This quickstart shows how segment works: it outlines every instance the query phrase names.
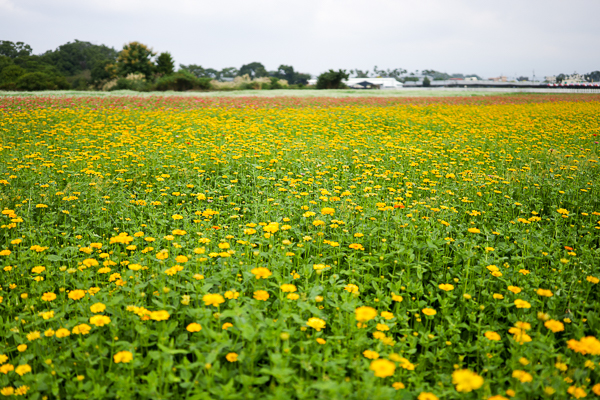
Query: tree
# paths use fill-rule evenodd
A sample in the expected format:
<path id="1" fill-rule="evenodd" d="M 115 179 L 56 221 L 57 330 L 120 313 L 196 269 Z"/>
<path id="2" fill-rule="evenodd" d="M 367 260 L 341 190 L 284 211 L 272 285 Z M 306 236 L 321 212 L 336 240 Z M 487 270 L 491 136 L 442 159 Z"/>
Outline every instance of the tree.
<path id="1" fill-rule="evenodd" d="M 584 78 L 589 82 L 600 82 L 600 71 L 594 71 L 584 75 Z"/>
<path id="2" fill-rule="evenodd" d="M 566 75 L 561 73 L 562 74 L 557 75 L 556 78 L 556 82 L 560 84 L 561 82 L 562 84 L 562 81 L 566 79 Z"/>
<path id="3" fill-rule="evenodd" d="M 156 71 L 161 74 L 165 75 L 169 75 L 174 73 L 174 68 L 175 66 L 173 58 L 169 52 L 163 52 L 158 56 L 157 60 L 157 64 Z"/>
<path id="4" fill-rule="evenodd" d="M 423 87 L 429 87 L 431 86 L 431 82 L 428 77 L 425 77 L 423 80 Z"/>
<path id="5" fill-rule="evenodd" d="M 369 71 L 367 70 L 364 71 L 359 69 L 354 69 L 356 70 L 350 70 L 349 73 L 355 75 L 356 78 L 368 78 L 369 76 Z"/>
<path id="6" fill-rule="evenodd" d="M 323 73 L 318 76 L 316 88 L 319 89 L 337 89 L 341 88 L 345 86 L 341 81 L 348 79 L 350 75 L 346 71 L 341 69 L 337 72 L 331 69 L 327 72 Z"/>
<path id="7" fill-rule="evenodd" d="M 115 63 L 117 53 L 115 49 L 102 45 L 95 45 L 89 42 L 75 40 L 73 43 L 69 42 L 60 46 L 55 50 L 44 53 L 41 57 L 42 61 L 53 65 L 58 69 L 60 73 L 66 76 L 71 76 L 78 75 L 87 70 L 92 71 L 98 62 L 104 64 L 107 60 Z"/>
<path id="8" fill-rule="evenodd" d="M 221 70 L 219 74 L 221 78 L 234 78 L 239 75 L 239 71 L 237 68 L 233 67 L 226 67 Z"/>
<path id="9" fill-rule="evenodd" d="M 286 80 L 290 84 L 300 84 L 305 85 L 311 77 L 309 74 L 300 73 L 294 70 L 293 66 L 284 65 L 280 65 L 277 71 L 272 72 L 271 75 L 276 78 Z"/>
<path id="10" fill-rule="evenodd" d="M 193 74 L 196 78 L 205 77 L 206 72 L 204 68 L 202 66 L 193 64 L 188 65 L 180 64 L 180 70 L 185 70 Z"/>
<path id="11" fill-rule="evenodd" d="M 0 55 L 3 55 L 13 59 L 18 57 L 27 56 L 31 55 L 32 51 L 30 46 L 22 42 L 18 42 L 14 43 L 10 41 L 6 41 L 2 40 L 0 43 Z"/>
<path id="12" fill-rule="evenodd" d="M 108 60 L 104 60 L 96 63 L 91 71 L 91 79 L 92 83 L 98 85 L 103 82 L 111 79 L 116 77 L 115 64 Z"/>
<path id="13" fill-rule="evenodd" d="M 135 74 L 142 73 L 147 79 L 151 76 L 155 70 L 155 66 L 153 58 L 156 54 L 147 45 L 137 42 L 131 42 L 123 46 L 124 47 L 118 55 L 117 62 L 118 74 L 121 76 L 126 76 L 130 74 Z"/>
<path id="14" fill-rule="evenodd" d="M 33 72 L 22 75 L 15 82 L 17 90 L 33 91 L 40 90 L 49 90 L 68 89 L 71 87 L 63 76 L 51 75 L 41 72 Z"/>
<path id="15" fill-rule="evenodd" d="M 269 75 L 263 64 L 258 62 L 254 62 L 247 64 L 243 65 L 239 70 L 237 75 L 242 76 L 247 74 L 251 79 L 262 77 L 265 77 Z"/>
<path id="16" fill-rule="evenodd" d="M 383 77 L 390 77 L 399 80 L 400 77 L 407 72 L 405 69 L 400 68 L 392 69 L 394 70 L 388 69 L 387 70 L 379 69 L 376 65 L 373 70 L 376 76 Z"/>

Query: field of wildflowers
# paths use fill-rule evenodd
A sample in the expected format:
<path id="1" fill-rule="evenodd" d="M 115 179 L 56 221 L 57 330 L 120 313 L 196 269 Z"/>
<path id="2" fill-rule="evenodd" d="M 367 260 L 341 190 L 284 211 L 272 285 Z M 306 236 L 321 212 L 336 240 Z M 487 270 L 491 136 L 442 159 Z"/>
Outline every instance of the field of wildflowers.
<path id="1" fill-rule="evenodd" d="M 600 144 L 600 95 L 533 95 L 460 98 L 338 98 L 4 97 L 0 102 L 0 398 L 61 399 L 115 398 L 190 399 L 540 399 L 594 398 L 600 395 Z"/>

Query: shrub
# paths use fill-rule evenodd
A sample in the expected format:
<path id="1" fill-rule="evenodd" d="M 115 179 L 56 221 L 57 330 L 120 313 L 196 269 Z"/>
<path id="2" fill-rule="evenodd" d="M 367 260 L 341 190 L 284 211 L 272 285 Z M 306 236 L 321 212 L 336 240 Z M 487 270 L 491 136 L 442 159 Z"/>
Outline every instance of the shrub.
<path id="1" fill-rule="evenodd" d="M 423 87 L 429 87 L 431 86 L 431 82 L 428 77 L 425 77 L 423 80 Z"/>
<path id="2" fill-rule="evenodd" d="M 341 82 L 344 80 L 349 78 L 349 74 L 344 70 L 341 69 L 337 72 L 331 69 L 327 72 L 323 73 L 318 76 L 317 83 L 316 85 L 317 89 L 338 89 L 347 87 Z"/>
<path id="3" fill-rule="evenodd" d="M 64 77 L 55 75 L 51 75 L 41 72 L 30 72 L 32 73 L 27 73 L 21 76 L 16 80 L 15 85 L 17 90 L 31 91 L 42 90 L 53 90 L 68 89 L 71 87 Z"/>
<path id="4" fill-rule="evenodd" d="M 211 83 L 210 85 L 211 78 L 196 78 L 193 74 L 186 70 L 181 70 L 174 74 L 161 77 L 156 84 L 156 90 L 164 91 L 168 90 L 181 91 L 185 91 L 195 89 L 207 90 L 211 88 Z"/>

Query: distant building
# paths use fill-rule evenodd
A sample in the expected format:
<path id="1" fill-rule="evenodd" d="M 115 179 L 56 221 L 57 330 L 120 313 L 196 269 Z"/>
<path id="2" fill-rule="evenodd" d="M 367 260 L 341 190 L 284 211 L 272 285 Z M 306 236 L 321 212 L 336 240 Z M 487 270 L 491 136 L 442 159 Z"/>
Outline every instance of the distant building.
<path id="1" fill-rule="evenodd" d="M 491 78 L 488 79 L 495 82 L 507 82 L 507 77 L 502 75 L 502 76 Z"/>
<path id="2" fill-rule="evenodd" d="M 350 78 L 342 82 L 350 88 L 357 89 L 380 89 L 384 90 L 395 89 L 401 89 L 403 86 L 403 84 L 394 78 Z M 308 85 L 316 85 L 318 79 L 308 79 Z"/>
<path id="3" fill-rule="evenodd" d="M 547 76 L 544 78 L 546 82 L 551 83 L 555 83 L 556 81 L 556 76 Z"/>
<path id="4" fill-rule="evenodd" d="M 477 77 L 467 77 L 466 76 L 465 81 L 476 81 L 478 80 Z"/>
<path id="5" fill-rule="evenodd" d="M 359 89 L 367 89 L 365 88 L 374 89 L 399 89 L 403 87 L 403 84 L 394 78 L 350 78 L 343 82 L 349 87 Z"/>
<path id="6" fill-rule="evenodd" d="M 561 82 L 564 84 L 569 84 L 584 83 L 586 82 L 585 78 L 581 74 L 575 73 L 570 75 L 569 75 Z"/>

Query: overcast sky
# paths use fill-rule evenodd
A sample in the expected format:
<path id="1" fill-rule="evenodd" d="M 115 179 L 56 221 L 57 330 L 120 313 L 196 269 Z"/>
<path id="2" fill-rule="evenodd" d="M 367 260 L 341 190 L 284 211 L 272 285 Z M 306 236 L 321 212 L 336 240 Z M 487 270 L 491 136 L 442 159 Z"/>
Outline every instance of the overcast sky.
<path id="1" fill-rule="evenodd" d="M 545 75 L 600 70 L 600 22 L 600 0 L 506 0 L 500 1 L 478 0 L 307 0 L 303 1 L 249 0 L 0 0 L 0 40 L 22 41 L 31 45 L 36 55 L 75 39 L 121 48 L 125 42 L 138 41 L 147 44 L 157 52 L 170 51 L 177 64 L 197 64 L 218 69 L 259 61 L 270 71 L 282 64 L 292 65 L 301 72 L 317 74 L 331 68 L 355 69 L 403 68 L 409 71 L 431 69 L 451 73 L 475 73 L 485 78 L 499 75 L 518 76 Z"/>

